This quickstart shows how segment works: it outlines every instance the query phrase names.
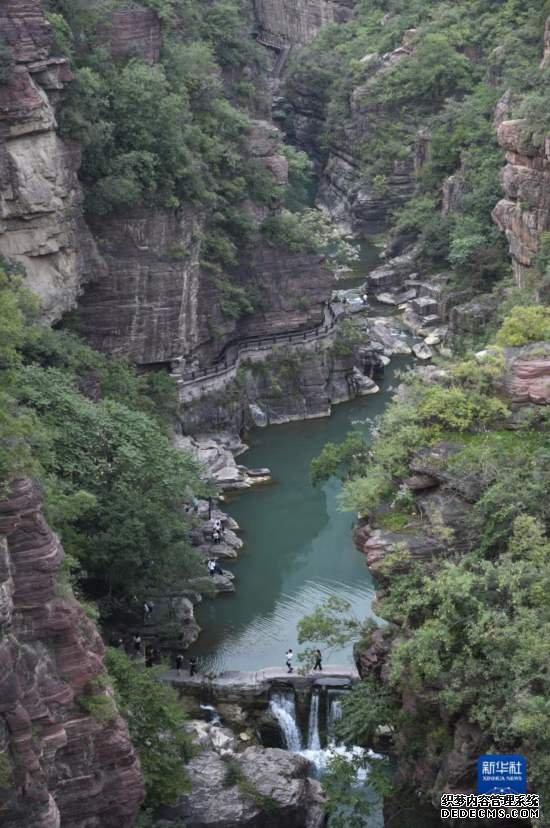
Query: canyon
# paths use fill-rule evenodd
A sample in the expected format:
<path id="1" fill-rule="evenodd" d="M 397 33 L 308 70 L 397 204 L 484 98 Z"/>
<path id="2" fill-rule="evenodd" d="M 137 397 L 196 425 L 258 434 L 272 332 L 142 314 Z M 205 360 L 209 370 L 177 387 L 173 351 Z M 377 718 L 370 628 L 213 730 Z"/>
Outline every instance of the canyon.
<path id="1" fill-rule="evenodd" d="M 225 273 L 208 266 L 204 258 L 213 215 L 207 205 L 184 200 L 177 206 L 143 203 L 102 215 L 85 208 L 87 193 L 80 176 L 83 148 L 60 129 L 62 110 L 76 77 L 68 59 L 61 54 L 40 0 L 5 0 L 0 11 L 0 38 L 11 54 L 7 80 L 0 83 L 0 254 L 40 300 L 40 324 L 57 328 L 72 314 L 85 341 L 102 354 L 129 361 L 143 376 L 154 372 L 171 377 L 179 390 L 170 439 L 205 464 L 205 477 L 227 493 L 251 485 L 263 470 L 249 473 L 234 460 L 244 447 L 240 439 L 254 428 L 328 417 L 334 405 L 378 393 L 383 368 L 405 356 L 428 362 L 435 355 L 448 359 L 454 346 L 493 323 L 506 295 L 456 283 L 451 272 L 432 268 L 427 257 L 406 231 L 388 236 L 380 266 L 351 274 L 352 288 L 339 290 L 330 256 L 267 239 L 263 226 L 283 212 L 290 182 L 287 140 L 307 152 L 316 165 L 318 207 L 359 240 L 387 229 L 394 212 L 414 199 L 431 162 L 432 142 L 426 111 L 407 113 L 407 128 L 417 136 L 409 152 L 391 164 L 382 181 L 366 177 L 363 141 L 376 139 L 381 104 L 373 94 L 389 72 L 416 55 L 418 29 L 406 29 L 390 50 L 358 58 L 361 80 L 354 84 L 340 128 L 325 140 L 326 104 L 293 68 L 324 27 L 353 22 L 357 10 L 355 0 L 259 0 L 244 5 L 251 21 L 250 41 L 258 40 L 268 67 L 275 51 L 289 56 L 279 78 L 258 72 L 256 91 L 265 96 L 250 114 L 242 152 L 277 190 L 269 205 L 252 193 L 243 206 L 250 235 Z M 2 493 L 0 515 L 0 761 L 0 814 L 7 828 L 115 828 L 134 825 L 146 794 L 138 754 L 116 703 L 104 663 L 105 648 L 99 632 L 64 578 L 62 542 L 46 522 L 39 485 L 26 477 L 13 480 Z M 191 826 L 288 826 L 318 828 L 325 822 L 325 800 L 307 759 L 274 746 L 248 745 L 258 721 L 246 722 L 245 738 L 238 746 L 243 720 L 238 714 L 231 730 L 234 782 L 211 732 L 190 766 L 191 791 L 160 813 L 158 828 L 187 820 Z M 386 568 L 405 543 L 410 557 L 393 571 L 466 553 L 481 540 L 470 520 L 485 484 L 472 473 L 466 482 L 452 467 L 458 446 L 446 439 L 416 453 L 401 484 L 411 493 L 417 518 L 401 530 L 384 526 L 385 509 L 358 520 L 353 537 L 378 585 L 380 601 L 390 584 Z M 494 129 L 503 155 L 502 196 L 491 213 L 496 227 L 506 237 L 516 288 L 529 289 L 538 279 L 545 237 L 550 230 L 550 135 L 540 139 L 506 96 L 498 103 Z M 510 413 L 502 428 L 516 434 L 528 417 L 541 422 L 550 400 L 550 355 L 547 342 L 505 347 L 498 391 Z M 148 4 L 130 3 L 115 9 L 96 29 L 107 56 L 115 63 L 136 58 L 160 68 L 167 21 Z M 439 793 L 457 789 L 472 773 L 472 759 L 490 746 L 465 715 L 456 722 L 446 757 L 401 765 L 398 782 L 416 785 L 437 808 Z M 242 548 L 236 521 L 201 498 L 191 546 L 205 559 L 217 553 L 211 540 L 213 518 L 224 519 L 227 536 L 218 556 L 231 562 Z M 361 679 L 387 683 L 393 647 L 380 629 L 354 651 Z M 230 720 L 247 690 L 182 682 L 171 676 L 195 716 L 202 715 L 192 697 L 215 702 Z M 165 609 L 185 631 L 175 644 L 192 646 L 199 633 L 192 604 L 201 597 L 191 589 L 175 601 L 158 596 L 155 621 L 162 628 Z M 461 209 L 464 157 L 445 183 L 437 213 L 452 217 Z M 431 364 L 416 369 L 425 387 L 445 387 L 451 374 Z M 435 698 L 402 697 L 402 709 L 426 710 L 447 724 Z M 254 299 L 246 313 L 227 313 L 227 277 L 232 288 Z M 356 315 L 346 312 L 367 288 L 382 304 Z M 359 339 L 338 349 L 344 318 L 351 318 Z M 217 594 L 236 589 L 230 571 L 212 581 Z M 242 77 L 226 66 L 218 80 L 230 90 Z M 550 64 L 550 20 L 546 25 L 541 72 Z M 262 686 L 261 715 L 265 714 L 271 691 Z M 89 711 L 94 701 L 109 711 L 105 717 Z M 268 715 L 262 724 L 272 736 L 277 724 Z M 397 397 L 406 407 L 411 401 L 401 387 Z M 299 716 L 306 720 L 311 688 Z M 382 305 L 393 307 L 390 317 L 382 316 Z M 487 352 L 474 356 L 482 366 Z"/>

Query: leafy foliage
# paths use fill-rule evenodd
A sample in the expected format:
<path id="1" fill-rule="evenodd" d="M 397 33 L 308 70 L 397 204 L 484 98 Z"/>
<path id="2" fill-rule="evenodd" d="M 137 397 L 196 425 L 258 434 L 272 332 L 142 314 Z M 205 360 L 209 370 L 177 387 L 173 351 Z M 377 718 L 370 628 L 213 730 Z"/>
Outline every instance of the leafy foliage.
<path id="1" fill-rule="evenodd" d="M 497 340 L 501 345 L 512 346 L 522 346 L 530 343 L 550 340 L 550 308 L 546 306 L 531 306 L 527 307 L 515 306 L 510 314 L 504 321 L 500 330 L 497 335 Z"/>
<path id="2" fill-rule="evenodd" d="M 132 741 L 137 749 L 145 779 L 147 795 L 146 805 L 152 807 L 171 804 L 189 788 L 185 768 L 193 753 L 191 738 L 185 731 L 185 717 L 174 690 L 161 683 L 155 670 L 145 669 L 134 663 L 121 651 L 110 649 L 107 653 L 106 664 L 115 689 L 118 706 L 128 725 Z"/>
<path id="3" fill-rule="evenodd" d="M 339 324 L 333 348 L 335 354 L 339 357 L 351 356 L 354 352 L 365 340 L 365 336 L 366 332 L 359 322 L 353 319 L 346 319 Z"/>
<path id="4" fill-rule="evenodd" d="M 3 324 L 0 339 L 0 417 L 3 424 L 0 452 L 2 479 L 7 483 L 14 474 L 33 473 L 45 484 L 47 515 L 62 536 L 66 551 L 83 581 L 94 582 L 96 594 L 112 593 L 120 597 L 131 596 L 153 586 L 181 583 L 198 571 L 198 561 L 188 542 L 189 525 L 181 510 L 181 504 L 200 488 L 198 470 L 188 454 L 173 449 L 166 428 L 174 403 L 174 389 L 171 379 L 156 373 L 140 378 L 125 362 L 105 358 L 82 343 L 71 333 L 46 329 L 32 322 L 36 305 L 21 286 L 19 277 L 0 272 L 0 312 Z M 93 388 L 92 399 L 84 391 Z"/>
<path id="5" fill-rule="evenodd" d="M 332 476 L 347 477 L 352 477 L 361 471 L 367 459 L 367 447 L 363 435 L 357 431 L 349 434 L 341 444 L 327 443 L 324 447 L 320 456 L 311 461 L 311 478 L 314 485 L 327 480 Z"/>
<path id="6" fill-rule="evenodd" d="M 506 89 L 525 97 L 518 115 L 527 117 L 535 144 L 543 139 L 549 111 L 547 73 L 539 73 L 540 36 L 548 10 L 546 0 L 538 0 L 522 8 L 517 2 L 495 3 L 484 0 L 460 0 L 456 2 L 373 2 L 359 3 L 355 18 L 346 25 L 326 27 L 291 65 L 286 92 L 298 111 L 306 90 L 323 125 L 315 138 L 318 157 L 325 159 L 329 146 L 350 147 L 350 135 L 355 142 L 353 153 L 360 165 L 360 184 L 383 200 L 389 190 L 393 173 L 413 162 L 418 128 L 429 131 L 431 138 L 428 155 L 420 172 L 420 184 L 410 202 L 396 212 L 396 232 L 419 237 L 424 254 L 435 264 L 451 265 L 457 274 L 456 283 L 480 290 L 508 275 L 505 241 L 492 222 L 490 213 L 500 195 L 499 172 L 503 162 L 493 125 L 495 105 Z M 384 63 L 384 55 L 402 45 L 405 34 L 407 52 L 399 52 L 392 64 Z M 448 176 L 455 175 L 449 185 L 445 214 L 441 212 L 441 191 Z M 367 119 L 368 131 L 361 129 Z"/>
<path id="7" fill-rule="evenodd" d="M 13 74 L 14 62 L 12 51 L 8 44 L 2 39 L 0 39 L 0 85 L 5 85 L 9 83 Z"/>

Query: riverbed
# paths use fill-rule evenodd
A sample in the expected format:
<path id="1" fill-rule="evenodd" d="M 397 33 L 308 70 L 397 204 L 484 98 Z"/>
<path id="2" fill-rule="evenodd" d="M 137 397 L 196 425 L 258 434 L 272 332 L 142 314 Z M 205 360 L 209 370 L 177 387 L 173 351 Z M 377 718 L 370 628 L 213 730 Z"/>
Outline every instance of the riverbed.
<path id="1" fill-rule="evenodd" d="M 203 603 L 195 612 L 203 633 L 191 652 L 199 657 L 204 671 L 253 670 L 284 663 L 284 655 L 289 646 L 298 652 L 297 627 L 298 621 L 328 597 L 335 596 L 348 600 L 357 619 L 373 617 L 374 584 L 363 559 L 353 545 L 352 534 L 355 515 L 341 510 L 339 499 L 341 484 L 335 479 L 315 488 L 310 481 L 310 464 L 326 443 L 340 441 L 352 430 L 361 431 L 368 439 L 376 419 L 384 410 L 398 381 L 396 373 L 411 363 L 409 357 L 394 357 L 380 384 L 380 393 L 335 406 L 331 417 L 256 429 L 247 437 L 251 449 L 240 458 L 249 467 L 270 467 L 273 477 L 273 484 L 244 492 L 230 501 L 228 511 L 239 522 L 245 546 L 238 561 L 230 566 L 236 577 L 236 593 Z M 344 665 L 352 663 L 352 649 L 351 645 L 325 654 L 325 662 Z"/>

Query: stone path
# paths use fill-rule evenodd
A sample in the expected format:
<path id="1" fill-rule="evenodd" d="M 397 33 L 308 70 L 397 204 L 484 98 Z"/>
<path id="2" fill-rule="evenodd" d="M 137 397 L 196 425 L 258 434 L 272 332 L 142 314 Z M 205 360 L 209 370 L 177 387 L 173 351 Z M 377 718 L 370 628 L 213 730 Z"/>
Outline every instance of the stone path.
<path id="1" fill-rule="evenodd" d="M 323 322 L 314 328 L 304 331 L 275 334 L 264 337 L 252 337 L 228 344 L 224 350 L 224 355 L 207 368 L 181 373 L 177 366 L 171 371 L 180 389 L 191 386 L 199 386 L 217 377 L 224 376 L 227 380 L 229 375 L 235 373 L 240 363 L 241 356 L 246 354 L 248 358 L 253 358 L 255 353 L 265 358 L 275 344 L 285 344 L 297 346 L 316 341 L 332 335 L 340 317 L 345 315 L 340 307 L 334 308 L 331 303 L 327 303 L 324 308 L 323 315 Z"/>
<path id="2" fill-rule="evenodd" d="M 199 673 L 192 678 L 187 670 L 182 670 L 180 675 L 174 670 L 170 670 L 162 676 L 162 680 L 177 686 L 200 686 L 206 684 L 222 687 L 235 686 L 241 686 L 249 688 L 260 687 L 281 681 L 303 685 L 308 683 L 312 684 L 325 679 L 329 684 L 333 679 L 336 684 L 343 680 L 355 682 L 359 680 L 359 674 L 354 667 L 334 665 L 328 665 L 321 671 L 309 672 L 305 675 L 295 672 L 289 674 L 285 667 L 270 667 L 255 671 L 227 671 L 215 676 L 211 676 Z"/>

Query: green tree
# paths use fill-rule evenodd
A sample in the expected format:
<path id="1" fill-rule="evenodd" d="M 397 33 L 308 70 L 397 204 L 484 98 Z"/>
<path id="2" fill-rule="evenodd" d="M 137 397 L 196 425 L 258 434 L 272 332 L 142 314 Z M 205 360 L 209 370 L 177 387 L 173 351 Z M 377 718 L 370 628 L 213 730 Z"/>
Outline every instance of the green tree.
<path id="1" fill-rule="evenodd" d="M 157 671 L 150 669 L 146 670 L 134 663 L 121 651 L 110 649 L 107 653 L 106 664 L 114 685 L 118 706 L 128 725 L 132 741 L 138 752 L 145 779 L 147 797 L 145 805 L 152 808 L 174 803 L 189 787 L 185 766 L 193 755 L 192 741 L 185 729 L 185 717 L 175 692 L 160 681 Z"/>

